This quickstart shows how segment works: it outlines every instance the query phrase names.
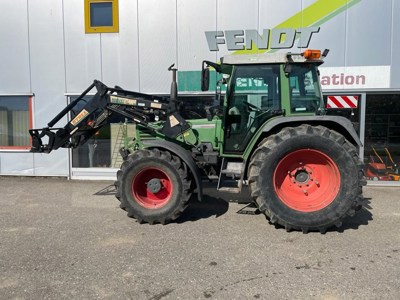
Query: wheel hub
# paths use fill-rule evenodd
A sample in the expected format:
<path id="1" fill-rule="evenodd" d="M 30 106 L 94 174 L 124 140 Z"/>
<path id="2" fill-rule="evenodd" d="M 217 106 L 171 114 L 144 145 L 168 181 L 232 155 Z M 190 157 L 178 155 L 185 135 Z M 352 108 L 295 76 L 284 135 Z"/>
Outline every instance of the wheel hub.
<path id="1" fill-rule="evenodd" d="M 310 178 L 310 174 L 306 171 L 305 170 L 301 170 L 296 172 L 295 176 L 294 176 L 296 181 L 303 184 L 304 183 L 308 182 Z"/>
<path id="2" fill-rule="evenodd" d="M 147 187 L 150 192 L 154 194 L 158 193 L 161 190 L 162 186 L 161 182 L 158 178 L 154 178 L 147 182 Z"/>

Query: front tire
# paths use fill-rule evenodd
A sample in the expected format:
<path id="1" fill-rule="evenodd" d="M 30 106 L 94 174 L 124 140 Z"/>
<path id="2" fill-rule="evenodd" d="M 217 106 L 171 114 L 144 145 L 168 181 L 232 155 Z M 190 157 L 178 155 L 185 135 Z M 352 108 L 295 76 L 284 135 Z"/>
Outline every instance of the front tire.
<path id="1" fill-rule="evenodd" d="M 129 217 L 133 217 L 141 223 L 147 222 L 151 224 L 158 223 L 165 224 L 178 218 L 187 207 L 191 194 L 191 182 L 188 174 L 183 162 L 176 156 L 167 151 L 163 151 L 156 149 L 145 149 L 136 151 L 125 160 L 117 174 L 116 188 L 117 188 L 116 196 L 121 202 L 120 207 L 126 210 Z"/>
<path id="2" fill-rule="evenodd" d="M 340 228 L 343 219 L 347 216 L 352 216 L 361 203 L 363 179 L 363 165 L 359 160 L 356 148 L 339 133 L 322 126 L 301 125 L 293 128 L 284 128 L 278 133 L 263 140 L 252 156 L 249 166 L 249 181 L 253 199 L 261 212 L 267 216 L 271 223 L 284 226 L 288 231 L 294 229 L 306 232 L 313 230 L 324 232 L 330 227 L 335 225 Z"/>

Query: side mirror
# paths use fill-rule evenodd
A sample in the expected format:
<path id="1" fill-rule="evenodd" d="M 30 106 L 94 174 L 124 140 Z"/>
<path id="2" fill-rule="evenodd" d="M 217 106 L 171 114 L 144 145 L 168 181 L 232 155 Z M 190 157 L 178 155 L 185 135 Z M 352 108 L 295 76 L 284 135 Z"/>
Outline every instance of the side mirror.
<path id="1" fill-rule="evenodd" d="M 203 61 L 202 69 L 201 74 L 201 90 L 204 91 L 208 91 L 209 89 L 210 72 L 207 64 Z"/>
<path id="2" fill-rule="evenodd" d="M 284 67 L 284 71 L 286 76 L 290 76 L 289 75 L 292 71 L 292 66 L 291 64 L 287 62 L 288 63 L 285 63 Z"/>

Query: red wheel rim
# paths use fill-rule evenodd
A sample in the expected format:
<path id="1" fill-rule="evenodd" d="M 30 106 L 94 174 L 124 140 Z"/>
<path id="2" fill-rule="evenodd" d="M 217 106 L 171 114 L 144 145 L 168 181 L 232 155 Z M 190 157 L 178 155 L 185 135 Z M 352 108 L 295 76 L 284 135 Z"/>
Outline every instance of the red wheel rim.
<path id="1" fill-rule="evenodd" d="M 301 149 L 288 154 L 279 162 L 274 172 L 273 177 L 274 189 L 280 200 L 292 209 L 303 212 L 314 212 L 323 209 L 333 202 L 339 192 L 340 184 L 340 174 L 337 165 L 329 156 L 317 150 L 309 149 Z"/>
<path id="2" fill-rule="evenodd" d="M 131 190 L 132 194 L 139 204 L 144 207 L 150 209 L 158 209 L 166 205 L 170 199 L 172 195 L 173 191 L 173 187 L 172 182 L 170 178 L 163 170 L 156 168 L 145 168 L 135 175 L 132 181 Z M 159 185 L 159 188 L 153 191 L 149 183 L 154 182 Z"/>

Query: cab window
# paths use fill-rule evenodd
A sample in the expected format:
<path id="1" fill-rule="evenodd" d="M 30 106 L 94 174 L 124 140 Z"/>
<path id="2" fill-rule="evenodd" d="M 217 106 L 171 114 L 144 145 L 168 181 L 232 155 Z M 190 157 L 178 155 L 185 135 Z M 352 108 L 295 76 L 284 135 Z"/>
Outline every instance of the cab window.
<path id="1" fill-rule="evenodd" d="M 290 91 L 291 111 L 293 113 L 299 113 L 316 112 L 320 106 L 321 101 L 322 97 L 320 89 L 317 71 L 316 66 L 311 64 L 299 65 L 293 64 L 289 76 Z"/>

